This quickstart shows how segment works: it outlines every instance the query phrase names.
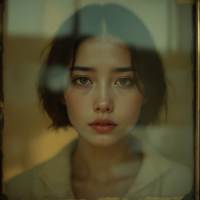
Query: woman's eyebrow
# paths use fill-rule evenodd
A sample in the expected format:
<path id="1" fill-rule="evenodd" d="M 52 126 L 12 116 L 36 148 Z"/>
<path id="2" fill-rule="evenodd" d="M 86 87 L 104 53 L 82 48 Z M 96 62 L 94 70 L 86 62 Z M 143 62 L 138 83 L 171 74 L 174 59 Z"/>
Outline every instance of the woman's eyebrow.
<path id="1" fill-rule="evenodd" d="M 90 67 L 75 66 L 71 68 L 71 71 L 90 71 L 94 72 L 98 70 L 97 69 Z M 123 72 L 134 71 L 134 68 L 132 67 L 125 67 L 121 68 L 114 68 L 110 71 L 115 72 Z"/>
<path id="2" fill-rule="evenodd" d="M 71 71 L 97 71 L 95 68 L 89 67 L 75 66 L 71 68 Z"/>
<path id="3" fill-rule="evenodd" d="M 123 68 L 115 68 L 111 70 L 114 72 L 123 72 L 134 71 L 134 68 L 132 67 L 127 67 Z"/>

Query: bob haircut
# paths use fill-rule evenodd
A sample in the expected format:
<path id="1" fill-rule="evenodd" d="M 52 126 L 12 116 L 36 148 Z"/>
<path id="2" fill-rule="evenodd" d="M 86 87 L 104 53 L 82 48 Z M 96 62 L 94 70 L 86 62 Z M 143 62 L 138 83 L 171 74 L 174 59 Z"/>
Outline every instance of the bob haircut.
<path id="1" fill-rule="evenodd" d="M 164 105 L 166 110 L 167 106 L 166 101 L 166 84 L 163 67 L 161 59 L 156 50 L 154 43 L 148 30 L 141 20 L 133 13 L 124 7 L 114 4 L 105 4 L 104 6 L 93 4 L 79 10 L 62 24 L 53 40 L 50 44 L 50 49 L 40 73 L 38 85 L 38 91 L 40 102 L 44 110 L 47 112 L 53 123 L 49 128 L 57 129 L 63 127 L 72 126 L 69 120 L 66 108 L 66 105 L 61 104 L 61 98 L 63 98 L 63 93 L 66 88 L 66 84 L 64 84 L 64 75 L 68 71 L 72 70 L 75 61 L 76 51 L 81 42 L 87 39 L 92 38 L 100 37 L 108 35 L 117 38 L 127 46 L 131 55 L 131 65 L 135 74 L 135 81 L 137 86 L 140 91 L 147 99 L 147 103 L 143 105 L 137 125 L 144 126 L 158 122 L 161 109 Z M 137 80 L 142 82 L 145 88 L 145 92 L 141 90 Z"/>

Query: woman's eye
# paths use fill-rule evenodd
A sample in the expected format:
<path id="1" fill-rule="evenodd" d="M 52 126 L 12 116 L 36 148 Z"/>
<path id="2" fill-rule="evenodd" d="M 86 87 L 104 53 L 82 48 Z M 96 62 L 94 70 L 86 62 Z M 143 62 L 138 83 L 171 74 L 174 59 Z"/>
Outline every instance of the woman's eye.
<path id="1" fill-rule="evenodd" d="M 133 81 L 127 78 L 122 78 L 117 81 L 117 83 L 118 81 L 120 85 L 124 85 L 125 86 L 130 85 L 134 82 Z"/>
<path id="2" fill-rule="evenodd" d="M 88 78 L 84 77 L 81 77 L 76 79 L 72 82 L 75 82 L 81 85 L 86 85 L 91 82 Z"/>
<path id="3" fill-rule="evenodd" d="M 128 80 L 124 78 L 123 78 L 119 80 L 120 84 L 125 85 L 127 84 Z"/>

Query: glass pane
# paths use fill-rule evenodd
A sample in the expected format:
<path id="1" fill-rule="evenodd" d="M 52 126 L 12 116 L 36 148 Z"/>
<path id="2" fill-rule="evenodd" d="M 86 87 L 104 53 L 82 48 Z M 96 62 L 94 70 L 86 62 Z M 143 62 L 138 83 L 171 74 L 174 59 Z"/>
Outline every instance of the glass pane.
<path id="1" fill-rule="evenodd" d="M 192 52 L 194 48 L 192 39 L 193 33 L 192 4 L 173 0 L 134 0 L 130 1 L 114 0 L 56 0 L 37 0 L 33 1 L 21 0 L 9 0 L 6 4 L 6 21 L 4 41 L 5 106 L 4 151 L 4 180 L 6 193 L 9 198 L 68 199 L 97 199 L 101 197 L 113 197 L 132 199 L 144 199 L 148 197 L 177 197 L 181 198 L 190 192 L 192 188 L 193 166 L 193 79 Z"/>

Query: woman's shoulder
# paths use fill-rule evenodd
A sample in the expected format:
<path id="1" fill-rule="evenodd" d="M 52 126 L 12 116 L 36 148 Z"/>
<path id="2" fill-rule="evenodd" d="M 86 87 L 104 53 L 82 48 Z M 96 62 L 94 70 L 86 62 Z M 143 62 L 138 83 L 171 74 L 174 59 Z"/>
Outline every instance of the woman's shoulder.
<path id="1" fill-rule="evenodd" d="M 156 185 L 157 191 L 155 189 L 155 193 L 159 192 L 158 193 L 160 197 L 169 197 L 180 196 L 184 196 L 190 192 L 192 188 L 192 179 L 193 175 L 192 173 L 192 169 L 184 165 L 165 157 L 159 153 L 156 153 L 149 157 L 152 159 L 154 159 L 154 161 L 152 161 L 152 165 L 149 161 L 149 167 L 153 167 L 154 165 L 154 169 L 150 170 L 151 169 L 147 170 L 150 174 L 150 171 L 155 174 L 154 179 L 154 180 L 151 185 Z"/>
<path id="2" fill-rule="evenodd" d="M 165 197 L 184 196 L 191 191 L 192 185 L 192 176 L 193 178 L 192 169 L 184 165 L 178 163 L 164 156 L 155 150 L 148 142 L 140 140 L 142 144 L 139 149 L 143 155 L 143 159 L 141 167 L 139 172 L 128 193 L 127 197 L 131 198 L 135 197 L 137 199 L 143 199 L 148 196 L 155 197 Z"/>
<path id="3" fill-rule="evenodd" d="M 173 193 L 178 193 L 182 194 L 182 193 L 186 194 L 190 192 L 192 188 L 192 187 L 193 170 L 192 169 L 184 165 L 171 160 L 168 160 L 170 167 L 169 171 L 162 177 L 161 178 L 162 185 L 166 188 L 163 191 L 166 193 L 172 192 Z"/>
<path id="4" fill-rule="evenodd" d="M 44 164 L 44 163 L 30 169 L 23 172 L 17 175 L 8 181 L 3 185 L 5 185 L 6 195 L 11 199 L 30 198 L 31 191 L 33 190 L 33 187 L 37 181 L 38 183 L 36 184 L 41 186 L 39 187 L 42 187 L 41 183 L 38 181 L 37 180 L 37 174 L 39 170 L 43 168 Z"/>
<path id="5" fill-rule="evenodd" d="M 67 181 L 66 177 L 70 175 L 70 157 L 71 153 L 75 147 L 76 141 L 72 141 L 72 142 L 65 146 L 57 155 L 43 163 L 36 166 L 32 168 L 27 170 L 20 174 L 14 177 L 5 183 L 6 194 L 10 199 L 33 198 L 49 198 L 53 196 L 56 196 L 54 188 L 55 184 L 59 182 L 65 182 L 65 187 Z M 65 179 L 63 178 L 64 176 L 65 175 Z"/>

